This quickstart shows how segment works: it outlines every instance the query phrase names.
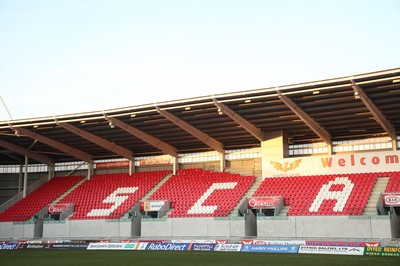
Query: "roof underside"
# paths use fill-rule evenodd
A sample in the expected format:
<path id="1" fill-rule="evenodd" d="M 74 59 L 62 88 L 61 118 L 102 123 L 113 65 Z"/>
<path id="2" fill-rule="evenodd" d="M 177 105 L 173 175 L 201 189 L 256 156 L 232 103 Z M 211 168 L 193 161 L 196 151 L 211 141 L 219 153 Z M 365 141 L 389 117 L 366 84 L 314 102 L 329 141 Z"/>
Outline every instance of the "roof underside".
<path id="1" fill-rule="evenodd" d="M 260 147 L 260 141 L 247 125 L 235 119 L 240 118 L 264 134 L 275 131 L 282 131 L 296 143 L 308 143 L 325 141 L 346 140 L 398 135 L 400 128 L 400 68 L 347 77 L 285 86 L 200 97 L 167 102 L 122 108 L 105 111 L 21 120 L 7 121 L 0 122 L 0 160 L 0 164 L 19 164 L 24 161 L 24 154 L 3 144 L 12 144 L 24 150 L 46 156 L 54 162 L 76 161 L 78 157 L 66 150 L 50 144 L 37 136 L 45 137 L 87 154 L 94 160 L 98 159 L 119 158 L 121 154 L 90 137 L 84 137 L 65 128 L 60 123 L 70 125 L 81 131 L 99 137 L 110 145 L 127 149 L 135 156 L 161 155 L 173 150 L 179 153 L 196 152 L 214 150 L 207 140 L 211 139 L 226 149 Z M 153 142 L 148 138 L 128 132 L 127 126 L 152 137 Z M 108 118 L 118 119 L 124 126 L 115 126 Z M 20 133 L 25 129 L 34 134 Z M 200 131 L 204 136 L 192 130 Z"/>

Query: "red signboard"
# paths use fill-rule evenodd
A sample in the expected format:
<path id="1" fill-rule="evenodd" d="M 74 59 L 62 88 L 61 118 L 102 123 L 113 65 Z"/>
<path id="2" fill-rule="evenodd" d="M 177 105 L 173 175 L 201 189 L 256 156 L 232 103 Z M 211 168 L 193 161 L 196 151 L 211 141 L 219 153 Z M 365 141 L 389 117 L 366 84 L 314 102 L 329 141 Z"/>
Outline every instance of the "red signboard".
<path id="1" fill-rule="evenodd" d="M 51 214 L 60 214 L 66 210 L 67 208 L 71 206 L 71 204 L 52 204 L 54 205 L 49 205 L 48 208 L 48 212 Z"/>
<path id="2" fill-rule="evenodd" d="M 133 243 L 138 242 L 131 239 L 122 239 L 121 238 L 120 243 Z"/>
<path id="3" fill-rule="evenodd" d="M 382 194 L 382 198 L 384 206 L 389 207 L 393 206 L 394 207 L 400 207 L 400 192 L 397 192 L 393 193 L 384 193 Z"/>
<path id="4" fill-rule="evenodd" d="M 119 161 L 107 162 L 96 163 L 96 169 L 100 169 L 117 168 L 124 168 L 129 167 L 129 161 L 127 160 L 123 161 Z"/>
<path id="5" fill-rule="evenodd" d="M 359 247 L 376 246 L 380 246 L 380 242 L 372 241 L 367 242 L 363 241 L 364 242 L 352 241 L 329 241 L 311 240 L 307 240 L 306 243 L 307 246 L 331 246 L 350 247 Z"/>
<path id="6" fill-rule="evenodd" d="M 248 208 L 251 209 L 268 209 L 275 208 L 282 199 L 282 197 L 280 196 L 273 196 L 269 197 L 256 197 L 248 198 Z"/>

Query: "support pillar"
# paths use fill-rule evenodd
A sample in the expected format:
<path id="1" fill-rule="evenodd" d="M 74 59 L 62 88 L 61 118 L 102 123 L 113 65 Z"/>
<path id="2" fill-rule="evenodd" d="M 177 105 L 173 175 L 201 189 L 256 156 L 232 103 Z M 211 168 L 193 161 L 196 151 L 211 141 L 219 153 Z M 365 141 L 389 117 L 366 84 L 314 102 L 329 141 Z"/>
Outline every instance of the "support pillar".
<path id="1" fill-rule="evenodd" d="M 25 198 L 27 194 L 27 187 L 28 171 L 28 157 L 29 156 L 25 155 L 25 164 L 23 186 L 23 198 Z"/>
<path id="2" fill-rule="evenodd" d="M 129 175 L 132 175 L 135 171 L 135 165 L 134 158 L 130 158 L 132 159 L 129 161 Z"/>
<path id="3" fill-rule="evenodd" d="M 52 164 L 48 165 L 48 181 L 52 179 L 54 177 L 55 173 L 55 166 L 53 162 Z"/>
<path id="4" fill-rule="evenodd" d="M 253 209 L 247 209 L 245 213 L 245 236 L 248 237 L 256 237 L 257 235 L 257 220 L 256 211 Z"/>
<path id="5" fill-rule="evenodd" d="M 20 164 L 19 175 L 18 191 L 18 193 L 20 193 L 22 189 L 23 175 L 23 166 L 24 165 Z"/>
<path id="6" fill-rule="evenodd" d="M 397 151 L 398 149 L 397 143 L 397 139 L 392 139 L 392 149 L 393 151 Z"/>
<path id="7" fill-rule="evenodd" d="M 330 157 L 333 153 L 333 146 L 331 144 L 327 144 L 328 154 Z"/>
<path id="8" fill-rule="evenodd" d="M 179 170 L 179 165 L 178 158 L 176 155 L 176 157 L 172 157 L 173 161 L 172 164 L 173 162 L 173 174 L 176 175 L 178 168 Z"/>
<path id="9" fill-rule="evenodd" d="M 220 172 L 224 172 L 226 167 L 225 152 L 224 150 L 223 152 L 219 153 L 220 157 Z"/>
<path id="10" fill-rule="evenodd" d="M 93 163 L 91 162 L 89 162 L 88 165 L 87 179 L 90 180 L 92 175 L 93 175 L 94 170 L 93 166 L 94 167 Z"/>

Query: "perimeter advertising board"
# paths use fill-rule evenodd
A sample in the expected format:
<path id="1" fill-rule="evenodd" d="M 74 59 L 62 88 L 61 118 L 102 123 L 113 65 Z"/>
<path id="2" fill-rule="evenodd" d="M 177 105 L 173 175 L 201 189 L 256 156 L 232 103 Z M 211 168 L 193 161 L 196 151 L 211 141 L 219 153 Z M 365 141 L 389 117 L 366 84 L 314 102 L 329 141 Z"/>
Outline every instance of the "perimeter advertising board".
<path id="1" fill-rule="evenodd" d="M 150 244 L 149 242 L 148 242 L 139 242 L 137 245 L 137 250 L 146 250 L 146 249 L 149 243 Z"/>
<path id="2" fill-rule="evenodd" d="M 287 240 L 289 241 L 283 240 L 254 240 L 248 239 L 250 240 L 240 240 L 241 244 L 263 245 L 284 245 L 288 246 L 295 245 L 295 246 L 306 245 L 306 241 L 304 240 Z"/>
<path id="3" fill-rule="evenodd" d="M 18 247 L 18 249 L 49 249 L 51 248 L 51 244 L 47 244 L 31 243 L 23 243 L 25 244 L 20 244 Z"/>
<path id="4" fill-rule="evenodd" d="M 292 245 L 288 246 L 278 245 L 252 245 L 246 244 L 242 246 L 241 252 L 254 252 L 273 253 L 298 253 L 299 247 L 299 246 Z"/>
<path id="5" fill-rule="evenodd" d="M 299 248 L 299 252 L 297 253 L 308 254 L 321 254 L 340 255 L 355 255 L 362 256 L 364 253 L 364 247 L 348 247 L 328 246 L 300 246 Z"/>
<path id="6" fill-rule="evenodd" d="M 191 244 L 183 243 L 148 243 L 145 249 L 146 250 L 154 250 L 173 251 L 185 251 L 189 250 L 189 245 Z"/>
<path id="7" fill-rule="evenodd" d="M 396 256 L 400 257 L 400 247 L 366 247 L 364 251 L 364 255 L 369 256 Z"/>
<path id="8" fill-rule="evenodd" d="M 242 246 L 242 244 L 217 244 L 215 247 L 214 251 L 225 252 L 239 252 L 241 250 Z"/>
<path id="9" fill-rule="evenodd" d="M 4 244 L 0 244 L 0 250 L 12 250 L 17 249 L 19 244 L 17 243 L 2 243 Z"/>
<path id="10" fill-rule="evenodd" d="M 357 247 L 377 246 L 380 246 L 380 242 L 372 241 L 367 242 L 365 241 L 361 242 L 353 241 L 329 241 L 311 240 L 307 240 L 305 244 L 305 245 L 310 246 L 338 246 Z"/>
<path id="11" fill-rule="evenodd" d="M 190 250 L 193 251 L 214 251 L 216 244 L 200 243 L 193 243 L 191 244 L 190 245 Z"/>
<path id="12" fill-rule="evenodd" d="M 78 249 L 87 249 L 89 245 L 88 243 L 57 243 L 53 244 L 50 244 L 50 248 L 53 249 L 65 249 L 69 250 Z"/>
<path id="13" fill-rule="evenodd" d="M 135 250 L 137 246 L 137 243 L 114 243 L 108 242 L 110 243 L 97 242 L 99 243 L 90 243 L 87 249 L 90 250 Z"/>

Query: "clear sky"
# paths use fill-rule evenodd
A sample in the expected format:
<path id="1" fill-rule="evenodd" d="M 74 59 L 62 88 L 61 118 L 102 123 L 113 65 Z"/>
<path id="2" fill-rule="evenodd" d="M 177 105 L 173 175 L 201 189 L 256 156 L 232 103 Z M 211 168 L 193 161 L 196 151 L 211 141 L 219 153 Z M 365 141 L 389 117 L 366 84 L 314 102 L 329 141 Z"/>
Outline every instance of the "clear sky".
<path id="1" fill-rule="evenodd" d="M 314 1 L 282 0 L 65 0 L 0 0 L 0 94 L 14 119 L 48 116 L 100 110 L 237 91 L 255 89 L 352 75 L 400 67 L 400 0 L 318 0 Z M 10 120 L 4 107 L 0 106 L 0 121 Z"/>

